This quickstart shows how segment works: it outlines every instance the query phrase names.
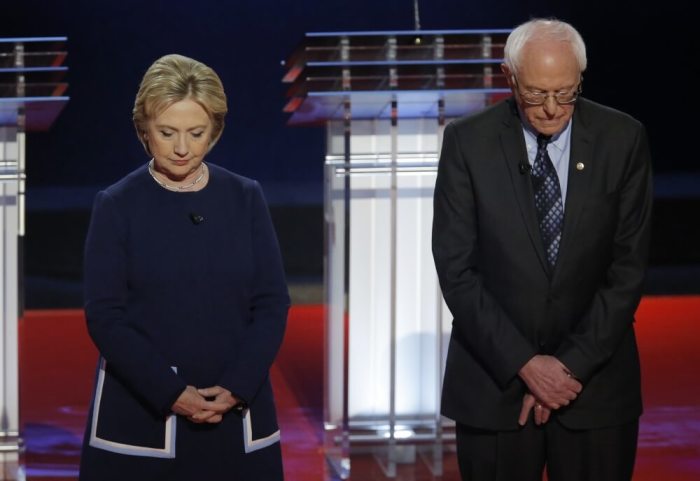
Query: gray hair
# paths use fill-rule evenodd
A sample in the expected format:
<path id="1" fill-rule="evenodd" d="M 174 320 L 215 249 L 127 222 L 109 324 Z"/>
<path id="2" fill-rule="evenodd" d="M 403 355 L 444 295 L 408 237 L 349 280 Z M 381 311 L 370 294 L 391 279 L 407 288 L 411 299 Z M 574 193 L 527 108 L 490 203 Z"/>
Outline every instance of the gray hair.
<path id="1" fill-rule="evenodd" d="M 504 51 L 504 63 L 513 74 L 518 73 L 523 47 L 531 40 L 543 40 L 565 42 L 570 43 L 581 72 L 585 71 L 587 65 L 586 50 L 585 44 L 580 34 L 574 27 L 567 23 L 556 19 L 533 19 L 516 27 L 510 34 L 507 39 Z"/>

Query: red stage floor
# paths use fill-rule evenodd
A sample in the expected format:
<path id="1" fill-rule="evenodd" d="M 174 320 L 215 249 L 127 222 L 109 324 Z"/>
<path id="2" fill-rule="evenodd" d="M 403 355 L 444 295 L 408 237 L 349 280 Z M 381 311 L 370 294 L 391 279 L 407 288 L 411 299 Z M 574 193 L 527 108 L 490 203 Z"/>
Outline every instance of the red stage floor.
<path id="1" fill-rule="evenodd" d="M 687 481 L 700 479 L 700 384 L 696 370 L 700 362 L 700 296 L 650 297 L 644 299 L 638 313 L 637 329 L 642 359 L 645 404 L 635 481 Z M 27 450 L 25 457 L 27 479 L 39 481 L 69 481 L 76 478 L 79 449 L 97 354 L 87 337 L 81 310 L 62 310 L 58 311 L 28 311 L 21 323 L 20 386 L 23 429 Z M 321 306 L 296 306 L 291 310 L 287 336 L 272 373 L 279 409 L 286 477 L 288 481 L 319 481 L 330 478 L 323 457 L 321 445 L 323 323 Z M 422 464 L 402 466 L 396 479 L 406 481 L 458 479 L 454 457 L 446 456 L 445 476 L 434 479 Z M 380 469 L 370 459 L 353 459 L 352 481 L 383 479 Z"/>

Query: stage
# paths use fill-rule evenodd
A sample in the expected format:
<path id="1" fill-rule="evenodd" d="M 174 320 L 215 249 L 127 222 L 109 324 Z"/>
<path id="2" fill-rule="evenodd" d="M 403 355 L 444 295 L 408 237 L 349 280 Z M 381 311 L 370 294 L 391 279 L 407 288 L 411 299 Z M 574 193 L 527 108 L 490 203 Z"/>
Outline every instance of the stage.
<path id="1" fill-rule="evenodd" d="M 23 458 L 26 479 L 36 481 L 69 481 L 77 478 L 79 452 L 97 353 L 87 336 L 82 310 L 28 310 L 20 324 L 20 378 L 21 414 L 26 450 Z M 700 479 L 700 385 L 695 367 L 700 363 L 700 296 L 654 296 L 644 298 L 638 311 L 636 327 L 642 360 L 645 411 L 642 420 L 635 481 L 675 480 L 686 481 Z M 271 372 L 278 403 L 286 478 L 290 481 L 317 481 L 333 479 L 325 463 L 322 448 L 323 307 L 319 305 L 296 305 L 291 310 L 284 344 Z M 458 480 L 456 461 L 452 453 L 445 456 L 445 475 L 435 479 L 421 463 L 399 466 L 398 481 L 441 480 Z M 384 479 L 378 466 L 370 457 L 353 456 L 351 481 Z"/>

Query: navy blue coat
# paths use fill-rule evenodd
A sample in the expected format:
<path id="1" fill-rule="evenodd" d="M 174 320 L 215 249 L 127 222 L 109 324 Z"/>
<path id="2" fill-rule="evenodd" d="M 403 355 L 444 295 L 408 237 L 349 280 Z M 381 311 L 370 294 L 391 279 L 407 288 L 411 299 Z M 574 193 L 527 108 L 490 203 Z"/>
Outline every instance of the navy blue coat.
<path id="1" fill-rule="evenodd" d="M 289 302 L 279 248 L 259 183 L 209 164 L 210 176 L 207 186 L 198 192 L 183 193 L 168 191 L 154 182 L 145 165 L 97 195 L 85 247 L 85 311 L 89 333 L 101 354 L 82 453 L 80 479 L 87 480 L 282 479 L 279 433 L 268 372 L 283 338 Z M 220 385 L 247 402 L 250 408 L 244 417 L 230 411 L 219 424 L 197 425 L 171 412 L 171 406 L 188 384 L 199 388 Z"/>

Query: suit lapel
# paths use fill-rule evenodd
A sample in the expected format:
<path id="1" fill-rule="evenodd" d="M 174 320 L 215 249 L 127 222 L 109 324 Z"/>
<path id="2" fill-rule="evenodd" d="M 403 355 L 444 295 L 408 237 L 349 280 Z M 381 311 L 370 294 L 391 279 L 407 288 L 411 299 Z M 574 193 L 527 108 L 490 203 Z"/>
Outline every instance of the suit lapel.
<path id="1" fill-rule="evenodd" d="M 588 194 L 591 178 L 594 172 L 594 165 L 592 136 L 587 127 L 585 112 L 585 100 L 581 98 L 573 115 L 569 164 L 568 171 L 567 195 L 566 199 L 563 232 L 558 257 L 556 272 L 570 249 L 575 242 L 575 234 L 581 211 Z"/>
<path id="2" fill-rule="evenodd" d="M 510 116 L 504 120 L 504 127 L 501 132 L 500 137 L 501 144 L 516 198 L 531 241 L 544 271 L 550 274 L 550 268 L 546 258 L 540 233 L 534 202 L 534 197 L 530 176 L 521 173 L 520 165 L 529 165 L 521 123 L 517 113 L 517 109 L 512 99 L 508 101 L 510 108 Z"/>

